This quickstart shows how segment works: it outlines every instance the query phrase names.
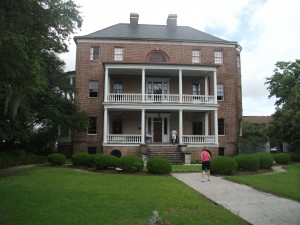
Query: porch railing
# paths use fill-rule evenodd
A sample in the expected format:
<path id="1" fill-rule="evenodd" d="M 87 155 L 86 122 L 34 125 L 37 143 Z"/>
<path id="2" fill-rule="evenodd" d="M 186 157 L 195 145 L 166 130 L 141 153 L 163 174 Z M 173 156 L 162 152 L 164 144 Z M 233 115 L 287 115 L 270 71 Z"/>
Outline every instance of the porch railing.
<path id="1" fill-rule="evenodd" d="M 145 102 L 149 102 L 153 103 L 157 102 L 162 103 L 179 103 L 180 99 L 180 95 L 178 94 L 145 94 Z M 130 93 L 110 93 L 108 96 L 108 102 L 125 102 L 123 103 L 130 102 L 142 102 L 142 94 Z M 208 95 L 210 96 L 200 95 L 182 95 L 182 102 L 185 103 L 195 103 L 197 104 L 202 103 L 200 104 L 207 103 L 214 103 L 215 99 L 214 100 L 214 96 Z"/>
<path id="2" fill-rule="evenodd" d="M 129 134 L 110 134 L 108 135 L 107 136 L 107 142 L 110 143 L 141 143 L 141 135 Z"/>
<path id="3" fill-rule="evenodd" d="M 182 137 L 184 145 L 185 144 L 208 144 L 215 143 L 215 136 L 213 135 L 183 135 Z"/>
<path id="4" fill-rule="evenodd" d="M 121 143 L 125 144 L 136 143 L 141 143 L 141 135 L 129 134 L 108 134 L 107 137 L 107 143 Z M 182 137 L 184 145 L 185 144 L 211 144 L 215 143 L 215 136 L 213 135 L 183 135 Z"/>

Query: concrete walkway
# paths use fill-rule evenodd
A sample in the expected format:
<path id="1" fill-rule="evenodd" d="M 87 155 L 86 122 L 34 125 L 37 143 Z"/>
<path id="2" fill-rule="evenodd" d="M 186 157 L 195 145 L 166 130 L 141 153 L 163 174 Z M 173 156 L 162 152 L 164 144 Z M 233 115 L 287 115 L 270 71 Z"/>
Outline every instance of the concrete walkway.
<path id="1" fill-rule="evenodd" d="M 239 216 L 253 225 L 300 225 L 300 203 L 287 199 L 275 196 L 274 195 L 259 191 L 245 185 L 237 184 L 226 180 L 220 177 L 211 176 L 211 181 L 202 182 L 202 177 L 200 173 L 174 173 L 171 175 L 180 180 L 202 194 L 204 196 L 221 205 L 233 213 Z"/>

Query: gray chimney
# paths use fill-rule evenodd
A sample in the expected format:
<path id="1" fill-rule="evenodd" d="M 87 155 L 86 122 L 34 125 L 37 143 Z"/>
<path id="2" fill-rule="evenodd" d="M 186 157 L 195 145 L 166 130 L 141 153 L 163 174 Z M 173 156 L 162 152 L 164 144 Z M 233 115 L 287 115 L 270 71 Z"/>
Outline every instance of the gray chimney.
<path id="1" fill-rule="evenodd" d="M 170 14 L 168 15 L 167 24 L 168 28 L 173 29 L 175 29 L 177 26 L 177 14 Z"/>
<path id="2" fill-rule="evenodd" d="M 130 24 L 133 25 L 138 25 L 139 15 L 138 13 L 131 13 L 130 16 Z"/>

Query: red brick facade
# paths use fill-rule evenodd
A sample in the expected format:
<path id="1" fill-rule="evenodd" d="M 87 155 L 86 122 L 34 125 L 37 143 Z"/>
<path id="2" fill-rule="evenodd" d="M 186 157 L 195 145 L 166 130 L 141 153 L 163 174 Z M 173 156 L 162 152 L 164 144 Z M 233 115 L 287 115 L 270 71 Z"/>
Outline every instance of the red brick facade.
<path id="1" fill-rule="evenodd" d="M 139 150 L 139 145 L 116 145 L 117 147 L 111 145 L 103 147 L 104 108 L 103 104 L 104 100 L 105 78 L 105 64 L 110 63 L 116 63 L 114 60 L 114 49 L 118 47 L 123 49 L 123 59 L 120 63 L 127 64 L 138 64 L 147 65 L 149 57 L 153 51 L 158 51 L 163 53 L 167 58 L 168 62 L 162 64 L 169 65 L 208 66 L 217 68 L 217 83 L 224 84 L 224 101 L 218 101 L 218 118 L 224 118 L 225 124 L 225 135 L 219 135 L 219 144 L 211 147 L 214 155 L 218 155 L 218 148 L 224 148 L 225 155 L 233 155 L 237 154 L 237 144 L 240 132 L 240 122 L 242 118 L 241 74 L 240 68 L 237 64 L 237 57 L 240 53 L 235 45 L 230 45 L 203 43 L 158 41 L 124 40 L 99 40 L 95 39 L 77 39 L 77 46 L 76 71 L 76 87 L 78 91 L 75 97 L 77 104 L 92 117 L 97 117 L 97 134 L 89 135 L 85 132 L 75 132 L 74 137 L 74 152 L 79 151 L 87 151 L 88 147 L 96 147 L 98 153 L 110 153 L 110 151 L 117 148 L 122 152 L 122 155 L 133 154 L 138 154 Z M 129 113 L 126 109 L 125 112 L 110 112 L 110 119 L 120 117 L 123 121 L 123 133 L 127 131 L 131 134 L 140 134 L 140 112 L 134 110 Z M 128 76 L 115 74 L 111 76 L 110 89 L 113 90 L 113 81 L 121 81 L 123 84 L 123 93 L 141 93 L 141 84 L 142 80 L 141 76 Z M 183 133 L 188 134 L 192 134 L 192 120 L 204 121 L 204 114 L 191 111 L 183 111 L 184 122 L 183 127 Z M 192 76 L 183 78 L 182 89 L 182 93 L 192 94 L 191 86 L 196 81 L 204 85 L 204 80 Z M 97 98 L 89 98 L 89 80 L 97 80 L 99 84 L 99 92 Z M 178 77 L 173 77 L 169 82 L 170 89 L 169 90 L 170 94 L 174 94 L 178 93 Z M 90 60 L 90 47 L 99 47 L 100 51 L 100 59 L 95 61 Z M 192 50 L 200 50 L 201 54 L 201 60 L 199 64 L 192 64 Z M 223 54 L 223 64 L 214 64 L 214 51 L 221 51 Z M 189 146 L 193 159 L 198 159 L 198 152 L 202 145 L 196 145 L 194 146 Z M 214 119 L 213 112 L 209 112 L 209 133 L 214 134 Z M 169 118 L 178 129 L 178 116 L 175 112 L 170 112 Z M 214 95 L 212 76 L 209 79 L 209 94 Z M 126 125 L 126 119 L 131 121 L 129 125 Z M 113 128 L 110 121 L 110 133 Z M 139 119 L 135 122 L 135 118 Z"/>

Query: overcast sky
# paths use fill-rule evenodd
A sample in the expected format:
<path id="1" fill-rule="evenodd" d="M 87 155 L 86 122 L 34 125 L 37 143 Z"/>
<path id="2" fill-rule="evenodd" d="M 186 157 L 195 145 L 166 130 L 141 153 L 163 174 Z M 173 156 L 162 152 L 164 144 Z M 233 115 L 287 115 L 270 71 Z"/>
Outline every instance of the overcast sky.
<path id="1" fill-rule="evenodd" d="M 165 25 L 167 20 L 168 14 L 177 14 L 177 24 L 180 26 L 189 26 L 218 37 L 230 41 L 237 41 L 243 48 L 241 55 L 242 79 L 243 101 L 243 115 L 248 116 L 265 116 L 270 115 L 275 112 L 274 99 L 268 99 L 267 85 L 264 85 L 266 77 L 272 77 L 276 61 L 295 61 L 295 59 L 300 59 L 300 0 L 294 0 L 179 0 L 111 0 L 107 1 L 91 0 L 74 0 L 76 4 L 81 6 L 81 10 L 83 18 L 83 27 L 74 35 L 77 36 L 85 35 L 119 23 L 129 23 L 130 12 L 139 13 L 139 24 L 152 24 Z M 66 71 L 75 70 L 75 65 L 76 45 L 72 39 L 69 46 L 70 52 L 61 56 L 66 62 Z"/>

